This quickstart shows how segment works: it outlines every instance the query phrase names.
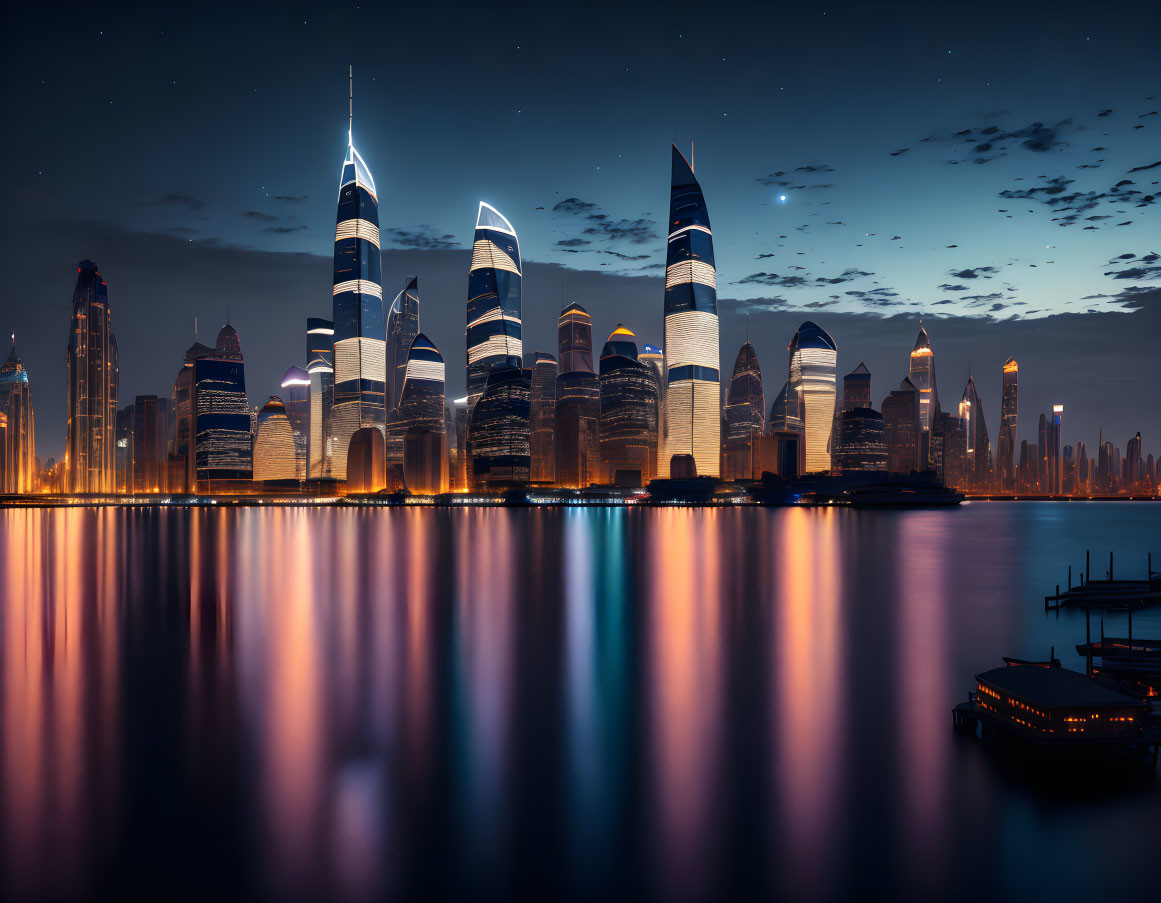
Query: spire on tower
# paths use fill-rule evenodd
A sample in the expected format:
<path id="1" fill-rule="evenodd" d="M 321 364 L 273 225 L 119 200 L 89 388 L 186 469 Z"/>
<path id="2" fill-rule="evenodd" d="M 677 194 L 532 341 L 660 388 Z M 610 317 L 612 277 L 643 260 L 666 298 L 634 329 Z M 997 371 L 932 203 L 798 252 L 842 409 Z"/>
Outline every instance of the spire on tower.
<path id="1" fill-rule="evenodd" d="M 349 147 L 353 145 L 353 140 L 352 136 L 353 130 L 353 66 L 349 64 L 349 117 L 348 140 Z"/>

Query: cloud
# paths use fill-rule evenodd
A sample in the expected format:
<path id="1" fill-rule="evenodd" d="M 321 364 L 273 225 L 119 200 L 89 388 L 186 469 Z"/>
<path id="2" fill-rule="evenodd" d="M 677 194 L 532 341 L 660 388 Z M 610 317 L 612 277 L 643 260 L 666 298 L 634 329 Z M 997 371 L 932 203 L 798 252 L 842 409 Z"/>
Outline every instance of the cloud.
<path id="1" fill-rule="evenodd" d="M 831 166 L 824 164 L 819 165 L 806 165 L 797 167 L 794 171 L 799 172 L 813 173 L 820 172 L 831 172 L 835 171 Z"/>
<path id="2" fill-rule="evenodd" d="M 303 201 L 309 198 L 308 194 L 294 196 L 286 195 L 277 195 L 272 197 L 272 200 L 283 202 L 288 202 L 295 203 Z"/>
<path id="3" fill-rule="evenodd" d="M 737 281 L 733 284 L 755 284 L 786 287 L 800 287 L 809 284 L 809 280 L 805 277 L 796 275 L 782 276 L 776 273 L 759 272 L 747 276 Z"/>
<path id="4" fill-rule="evenodd" d="M 598 211 L 600 207 L 594 203 L 581 200 L 575 197 L 569 197 L 559 202 L 553 206 L 553 212 L 559 212 L 569 214 L 582 215 Z"/>
<path id="5" fill-rule="evenodd" d="M 898 156 L 908 152 L 911 148 L 902 148 L 895 151 L 889 153 L 889 155 L 894 156 Z"/>
<path id="6" fill-rule="evenodd" d="M 148 204 L 157 206 L 182 207 L 192 210 L 201 210 L 206 206 L 203 200 L 184 193 L 171 193 L 147 202 Z"/>
<path id="7" fill-rule="evenodd" d="M 591 245 L 591 241 L 581 238 L 575 237 L 573 238 L 558 240 L 555 245 L 560 248 L 572 248 Z"/>
<path id="8" fill-rule="evenodd" d="M 943 291 L 952 292 L 966 291 L 968 287 L 961 284 L 952 284 L 944 283 L 939 286 L 939 289 Z"/>
<path id="9" fill-rule="evenodd" d="M 996 267 L 992 266 L 979 266 L 981 267 L 968 268 L 949 271 L 949 274 L 955 278 L 961 279 L 991 278 L 992 275 L 1000 270 Z"/>
<path id="10" fill-rule="evenodd" d="M 1062 194 L 1075 180 L 1059 176 L 1055 176 L 1050 179 L 1044 185 L 1026 189 L 1009 189 L 999 192 L 998 196 L 1010 199 L 1033 199 L 1038 200 L 1043 196 L 1054 196 Z"/>
<path id="11" fill-rule="evenodd" d="M 380 231 L 381 237 L 385 237 L 395 245 L 399 247 L 420 250 L 444 250 L 455 249 L 459 247 L 459 243 L 454 235 L 446 233 L 441 234 L 431 226 L 423 224 L 413 229 L 395 228 Z"/>
<path id="12" fill-rule="evenodd" d="M 830 284 L 837 284 L 850 281 L 854 279 L 875 275 L 873 273 L 852 268 L 848 268 L 836 277 L 816 277 L 814 282 Z"/>
<path id="13" fill-rule="evenodd" d="M 275 226 L 266 227 L 262 231 L 267 233 L 282 234 L 286 234 L 308 229 L 307 225 L 303 224 L 295 224 L 297 225 Z"/>
<path id="14" fill-rule="evenodd" d="M 972 155 L 971 162 L 978 164 L 988 163 L 1016 149 L 1022 149 L 1037 154 L 1064 149 L 1070 145 L 1063 136 L 1085 129 L 1068 118 L 1051 125 L 1037 121 L 1018 129 L 1005 130 L 995 124 L 980 128 L 966 128 L 950 134 L 940 131 L 921 140 L 928 141 L 971 145 L 967 148 Z M 963 161 L 954 160 L 949 162 L 954 165 Z"/>
<path id="15" fill-rule="evenodd" d="M 261 222 L 277 222 L 279 217 L 269 214 L 263 212 L 250 210 L 251 211 L 244 211 L 242 215 L 246 218 Z"/>
<path id="16" fill-rule="evenodd" d="M 586 235 L 598 235 L 613 241 L 626 241 L 632 244 L 645 244 L 658 239 L 653 220 L 643 217 L 632 219 L 612 219 L 605 214 L 591 214 L 586 217 L 592 223 L 582 231 Z"/>
<path id="17" fill-rule="evenodd" d="M 1130 173 L 1138 172 L 1150 170 L 1161 166 L 1161 161 L 1158 161 L 1151 164 L 1134 167 L 1127 171 Z"/>

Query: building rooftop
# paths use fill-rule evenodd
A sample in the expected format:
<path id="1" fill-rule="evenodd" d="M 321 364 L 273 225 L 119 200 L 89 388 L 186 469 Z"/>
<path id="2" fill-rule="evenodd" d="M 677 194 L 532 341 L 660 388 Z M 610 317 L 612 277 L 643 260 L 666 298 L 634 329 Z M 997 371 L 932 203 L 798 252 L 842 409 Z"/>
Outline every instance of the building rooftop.
<path id="1" fill-rule="evenodd" d="M 977 675 L 977 680 L 1017 697 L 1027 702 L 1044 708 L 1091 707 L 1119 707 L 1144 705 L 1139 700 L 1107 688 L 1082 673 L 1062 668 L 1048 668 L 1031 665 L 1020 665 L 995 668 Z"/>

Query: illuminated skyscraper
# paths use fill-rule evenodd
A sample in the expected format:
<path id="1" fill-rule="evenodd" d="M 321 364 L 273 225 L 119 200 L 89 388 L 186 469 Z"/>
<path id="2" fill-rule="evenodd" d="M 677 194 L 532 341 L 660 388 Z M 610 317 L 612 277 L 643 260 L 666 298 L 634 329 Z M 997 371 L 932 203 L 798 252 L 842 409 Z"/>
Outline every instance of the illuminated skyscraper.
<path id="1" fill-rule="evenodd" d="M 166 490 L 165 455 L 165 428 L 162 411 L 157 395 L 142 396 L 138 395 L 132 407 L 130 475 L 125 490 L 138 494 L 157 493 Z"/>
<path id="2" fill-rule="evenodd" d="M 574 301 L 563 309 L 558 319 L 558 349 L 561 373 L 578 372 L 594 373 L 593 358 L 592 324 L 591 315 L 580 304 Z"/>
<path id="3" fill-rule="evenodd" d="M 1049 432 L 1047 416 L 1041 412 L 1039 420 L 1036 471 L 1036 487 L 1038 492 L 1046 494 L 1050 492 L 1050 481 L 1048 464 L 1050 451 L 1049 446 Z"/>
<path id="4" fill-rule="evenodd" d="M 909 379 L 919 393 L 920 428 L 921 432 L 920 440 L 921 454 L 928 463 L 934 462 L 932 435 L 939 409 L 934 353 L 927 334 L 921 322 L 915 345 L 910 355 Z"/>
<path id="5" fill-rule="evenodd" d="M 1126 492 L 1132 492 L 1142 481 L 1144 475 L 1143 470 L 1141 439 L 1141 435 L 1138 431 L 1127 443 L 1124 461 L 1124 478 L 1122 490 Z"/>
<path id="6" fill-rule="evenodd" d="M 495 366 L 489 372 L 486 385 L 470 414 L 469 435 L 474 486 L 485 490 L 496 491 L 526 485 L 530 475 L 531 454 L 530 447 L 531 425 L 531 376 L 519 366 Z"/>
<path id="7" fill-rule="evenodd" d="M 844 389 L 842 406 L 843 410 L 858 408 L 872 408 L 871 397 L 871 373 L 864 363 L 860 363 L 856 369 L 844 377 Z"/>
<path id="8" fill-rule="evenodd" d="M 382 291 L 378 203 L 376 188 L 370 171 L 354 147 L 349 128 L 349 141 L 339 186 L 334 254 L 333 298 L 334 348 L 334 396 L 329 421 L 330 450 L 332 474 L 340 479 L 345 476 L 347 447 L 354 432 L 363 427 L 385 428 L 386 364 L 386 329 Z"/>
<path id="9" fill-rule="evenodd" d="M 407 279 L 405 286 L 394 298 L 387 315 L 387 355 L 388 411 L 398 408 L 405 381 L 410 349 L 420 329 L 420 302 L 417 276 L 412 276 Z"/>
<path id="10" fill-rule="evenodd" d="M 725 435 L 723 439 L 723 478 L 729 480 L 760 478 L 761 472 L 754 473 L 759 441 L 763 434 L 765 422 L 765 405 L 761 372 L 756 352 L 748 340 L 740 349 L 735 362 L 728 390 L 725 414 Z"/>
<path id="11" fill-rule="evenodd" d="M 904 378 L 899 389 L 891 392 L 882 405 L 882 418 L 884 426 L 886 453 L 886 469 L 891 472 L 904 474 L 923 469 L 920 456 L 921 446 L 920 393 L 908 378 Z"/>
<path id="12" fill-rule="evenodd" d="M 115 491 L 115 422 L 117 406 L 117 368 L 115 339 L 112 333 L 107 284 L 99 273 L 97 263 L 85 259 L 79 265 L 72 309 L 72 321 L 67 356 L 68 411 L 66 457 L 67 488 L 71 493 L 110 493 Z"/>
<path id="13" fill-rule="evenodd" d="M 291 366 L 286 372 L 281 383 L 282 396 L 289 421 L 293 430 L 298 464 L 299 479 L 306 478 L 310 425 L 310 395 L 311 381 L 308 372 L 297 366 Z"/>
<path id="14" fill-rule="evenodd" d="M 404 382 L 393 428 L 402 437 L 404 478 L 407 488 L 414 493 L 428 494 L 447 491 L 448 485 L 445 410 L 445 363 L 436 346 L 421 332 L 413 341 L 408 354 Z"/>
<path id="15" fill-rule="evenodd" d="M 191 402 L 193 427 L 192 432 L 192 455 L 196 477 L 196 490 L 199 494 L 244 490 L 252 477 L 252 440 L 250 412 L 246 392 L 244 363 L 238 333 L 228 323 L 219 333 L 214 350 L 193 360 Z"/>
<path id="16" fill-rule="evenodd" d="M 1015 488 L 1015 475 L 1013 460 L 1017 430 L 1018 410 L 1018 389 L 1019 367 L 1017 361 L 1010 357 L 1003 365 L 1002 405 L 1000 429 L 998 440 L 998 455 L 997 466 L 1000 489 L 1009 491 Z"/>
<path id="17" fill-rule="evenodd" d="M 959 406 L 959 418 L 963 426 L 963 447 L 964 473 L 967 483 L 975 489 L 987 489 L 991 475 L 991 450 L 982 405 L 973 379 L 970 375 Z"/>
<path id="18" fill-rule="evenodd" d="M 665 419 L 658 471 L 660 478 L 670 477 L 670 462 L 674 455 L 693 454 L 698 475 L 718 476 L 720 469 L 721 400 L 720 396 L 719 331 L 716 288 L 716 274 L 711 225 L 703 193 L 690 165 L 674 145 L 672 151 L 670 212 L 666 260 L 664 339 L 665 367 Z"/>
<path id="19" fill-rule="evenodd" d="M 772 436 L 779 432 L 804 434 L 804 428 L 799 403 L 798 395 L 790 390 L 790 385 L 787 381 L 771 406 L 769 415 L 767 419 L 767 434 Z"/>
<path id="20" fill-rule="evenodd" d="M 599 425 L 601 413 L 601 385 L 592 367 L 591 317 L 580 304 L 573 302 L 562 311 L 558 320 L 558 351 L 562 369 L 557 379 L 554 424 L 554 445 L 555 479 L 558 485 L 571 488 L 583 488 L 600 479 L 600 452 Z"/>
<path id="21" fill-rule="evenodd" d="M 455 466 L 452 476 L 452 488 L 459 492 L 466 492 L 470 488 L 472 471 L 470 464 L 470 451 L 468 437 L 468 400 L 466 396 L 452 401 L 452 417 L 454 425 L 456 454 L 455 459 Z"/>
<path id="22" fill-rule="evenodd" d="M 645 485 L 655 476 L 656 468 L 658 425 L 656 420 L 657 408 L 657 384 L 651 368 L 638 360 L 635 335 L 622 325 L 618 325 L 605 344 L 600 357 L 600 397 L 599 442 L 603 481 L 634 488 Z"/>
<path id="23" fill-rule="evenodd" d="M 535 352 L 532 369 L 531 410 L 531 481 L 535 483 L 553 483 L 555 478 L 554 441 L 555 423 L 556 385 L 559 368 L 555 357 L 545 352 Z"/>
<path id="24" fill-rule="evenodd" d="M 1048 469 L 1049 493 L 1053 495 L 1059 495 L 1062 491 L 1061 420 L 1062 422 L 1063 405 L 1053 405 L 1052 414 L 1048 435 Z"/>
<path id="25" fill-rule="evenodd" d="M 480 202 L 470 267 L 466 317 L 467 378 L 469 411 L 473 408 L 486 387 L 490 372 L 495 366 L 520 369 L 522 365 L 521 262 L 518 238 L 511 224 L 494 207 Z"/>
<path id="26" fill-rule="evenodd" d="M 278 396 L 271 396 L 258 415 L 257 428 L 253 451 L 253 477 L 254 481 L 301 480 L 303 475 L 295 443 L 296 436 L 283 401 Z"/>
<path id="27" fill-rule="evenodd" d="M 0 366 L 0 420 L 3 424 L 3 447 L 0 451 L 0 491 L 11 494 L 28 494 L 35 490 L 35 431 L 28 373 L 17 352 L 13 335 L 11 352 Z"/>
<path id="28" fill-rule="evenodd" d="M 870 407 L 855 407 L 849 408 L 845 406 L 836 419 L 836 430 L 842 439 L 832 457 L 835 471 L 845 474 L 859 472 L 883 471 L 888 469 L 888 449 L 884 416 Z"/>
<path id="29" fill-rule="evenodd" d="M 331 477 L 330 430 L 329 426 L 334 394 L 334 330 L 332 321 L 318 318 L 307 318 L 307 371 L 310 382 L 308 465 L 308 476 L 313 479 Z"/>
<path id="30" fill-rule="evenodd" d="M 837 348 L 830 335 L 810 320 L 801 325 L 790 343 L 789 391 L 796 395 L 805 431 L 805 473 L 819 473 L 830 470 L 830 442 L 836 402 L 836 370 Z"/>

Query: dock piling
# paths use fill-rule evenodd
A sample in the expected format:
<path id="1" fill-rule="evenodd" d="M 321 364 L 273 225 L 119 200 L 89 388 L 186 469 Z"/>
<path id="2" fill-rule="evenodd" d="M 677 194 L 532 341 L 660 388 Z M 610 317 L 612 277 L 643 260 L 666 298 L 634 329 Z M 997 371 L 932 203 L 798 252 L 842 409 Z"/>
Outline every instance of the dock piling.
<path id="1" fill-rule="evenodd" d="M 1085 580 L 1086 584 L 1090 579 L 1090 550 L 1086 550 Z"/>
<path id="2" fill-rule="evenodd" d="M 1068 591 L 1071 592 L 1072 586 L 1072 569 L 1070 564 L 1068 567 Z"/>

